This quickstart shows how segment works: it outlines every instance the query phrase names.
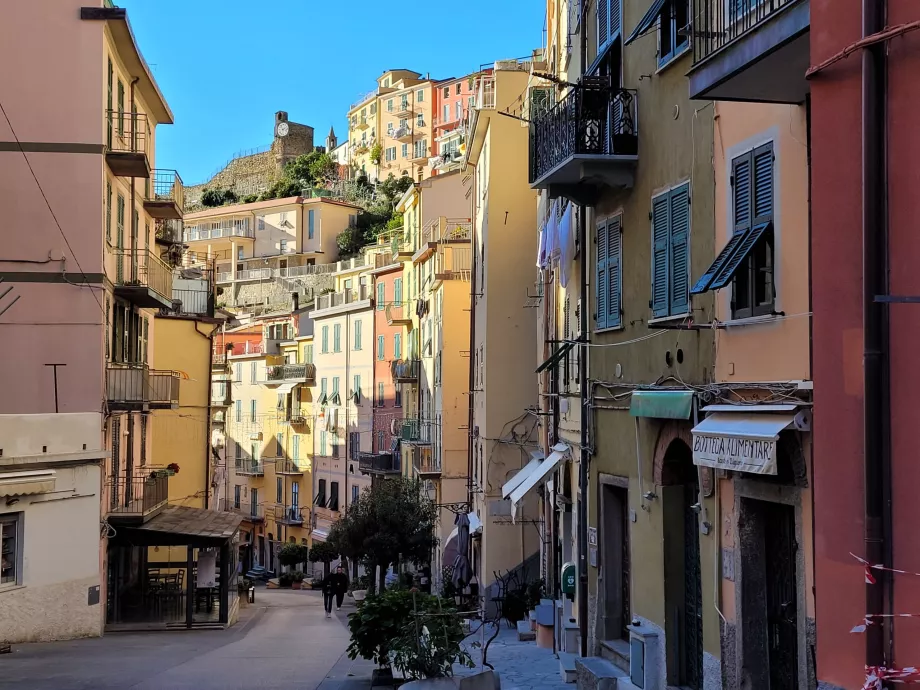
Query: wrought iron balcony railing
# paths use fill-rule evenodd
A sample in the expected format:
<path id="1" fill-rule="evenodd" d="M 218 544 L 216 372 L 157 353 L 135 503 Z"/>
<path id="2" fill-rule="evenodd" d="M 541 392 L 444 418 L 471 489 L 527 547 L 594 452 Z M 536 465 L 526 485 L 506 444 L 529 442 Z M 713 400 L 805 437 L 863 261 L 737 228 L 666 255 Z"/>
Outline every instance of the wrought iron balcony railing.
<path id="1" fill-rule="evenodd" d="M 110 409 L 126 410 L 149 409 L 169 409 L 178 407 L 180 374 L 174 371 L 150 369 L 143 365 L 113 364 L 107 367 L 107 403 Z"/>
<path id="2" fill-rule="evenodd" d="M 544 188 L 554 184 L 578 185 L 585 180 L 585 167 L 591 167 L 590 175 L 605 174 L 611 164 L 616 165 L 620 159 L 629 170 L 634 167 L 638 148 L 637 92 L 633 90 L 585 87 L 575 88 L 562 100 L 531 123 L 529 152 L 530 182 L 533 187 Z M 619 177 L 616 170 L 611 170 L 611 176 L 615 181 Z"/>
<path id="3" fill-rule="evenodd" d="M 142 522 L 156 514 L 168 503 L 168 478 L 166 474 L 155 473 L 149 474 L 144 470 L 143 476 L 110 478 L 107 482 L 108 500 L 107 512 L 110 519 L 114 517 L 120 519 L 138 521 Z M 140 471 L 143 468 L 134 468 Z"/>
<path id="4" fill-rule="evenodd" d="M 146 186 L 147 192 L 144 202 L 144 208 L 153 218 L 174 219 L 181 219 L 183 215 L 184 203 L 184 188 L 182 180 L 177 171 L 164 169 L 153 169 L 151 173 L 151 178 Z"/>
<path id="5" fill-rule="evenodd" d="M 151 141 L 150 130 L 146 114 L 138 112 L 107 110 L 105 114 L 106 138 L 106 160 L 113 173 L 118 176 L 147 178 L 150 174 L 149 159 Z"/>
<path id="6" fill-rule="evenodd" d="M 358 286 L 358 289 L 351 289 L 323 294 L 316 297 L 314 310 L 322 310 L 354 303 L 365 300 L 371 299 L 371 286 L 363 284 Z"/>
<path id="7" fill-rule="evenodd" d="M 264 475 L 265 470 L 264 461 L 260 459 L 246 458 L 235 458 L 235 471 L 237 475 L 254 476 L 259 476 Z"/>
<path id="8" fill-rule="evenodd" d="M 421 362 L 417 359 L 401 359 L 391 361 L 391 374 L 395 382 L 413 382 L 418 380 L 420 371 Z"/>
<path id="9" fill-rule="evenodd" d="M 267 380 L 270 382 L 281 382 L 285 381 L 294 382 L 302 382 L 315 381 L 316 368 L 314 364 L 310 363 L 292 364 L 286 363 L 284 364 L 274 365 L 267 367 Z"/>
<path id="10" fill-rule="evenodd" d="M 275 461 L 275 470 L 276 474 L 289 475 L 300 475 L 304 473 L 305 469 L 301 464 L 306 465 L 306 461 L 301 461 L 289 458 L 277 458 Z"/>
<path id="11" fill-rule="evenodd" d="M 274 508 L 274 518 L 277 523 L 289 525 L 301 525 L 304 521 L 303 512 L 299 506 L 288 506 L 276 505 Z"/>
<path id="12" fill-rule="evenodd" d="M 172 307 L 173 269 L 157 256 L 148 250 L 140 249 L 113 249 L 111 254 L 115 264 L 115 276 L 114 285 L 116 294 L 140 307 L 149 308 Z"/>
<path id="13" fill-rule="evenodd" d="M 782 10 L 801 0 L 692 0 L 693 7 L 692 40 L 694 63 L 700 62 Z"/>
<path id="14" fill-rule="evenodd" d="M 407 419 L 402 420 L 400 431 L 400 438 L 402 441 L 418 443 L 431 443 L 431 423 L 420 419 Z"/>
<path id="15" fill-rule="evenodd" d="M 384 452 L 386 453 L 360 453 L 358 457 L 359 463 L 359 469 L 362 474 L 397 474 L 401 472 L 400 457 L 397 453 Z"/>

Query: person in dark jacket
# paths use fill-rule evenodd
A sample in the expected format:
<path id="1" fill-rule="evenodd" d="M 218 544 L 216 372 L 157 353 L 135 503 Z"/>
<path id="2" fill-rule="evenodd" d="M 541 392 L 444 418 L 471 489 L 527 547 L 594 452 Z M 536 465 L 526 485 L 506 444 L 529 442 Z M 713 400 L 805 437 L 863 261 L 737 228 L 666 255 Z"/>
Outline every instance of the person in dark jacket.
<path id="1" fill-rule="evenodd" d="M 337 609 L 340 609 L 346 592 L 349 586 L 349 579 L 341 566 L 338 566 L 335 571 L 326 577 L 323 581 L 322 588 L 324 600 L 324 605 L 327 619 L 331 617 L 333 599 L 335 599 Z"/>

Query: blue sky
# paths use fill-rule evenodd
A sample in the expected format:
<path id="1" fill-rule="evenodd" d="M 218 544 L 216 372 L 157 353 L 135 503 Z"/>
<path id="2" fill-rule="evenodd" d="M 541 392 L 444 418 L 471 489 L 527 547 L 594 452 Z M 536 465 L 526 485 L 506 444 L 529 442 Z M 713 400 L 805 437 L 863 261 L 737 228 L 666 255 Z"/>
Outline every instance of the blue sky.
<path id="1" fill-rule="evenodd" d="M 473 0 L 433 2 L 426 0 L 371 1 L 261 0 L 115 0 L 118 5 L 126 8 L 139 45 L 174 113 L 176 124 L 158 129 L 157 166 L 178 169 L 187 185 L 204 181 L 238 151 L 268 145 L 272 137 L 274 111 L 287 110 L 291 120 L 314 126 L 318 144 L 323 142 L 331 124 L 342 141 L 345 137 L 347 108 L 354 100 L 374 87 L 376 77 L 387 68 L 409 68 L 439 78 L 463 75 L 497 59 L 523 57 L 542 45 L 545 5 L 541 0 Z"/>

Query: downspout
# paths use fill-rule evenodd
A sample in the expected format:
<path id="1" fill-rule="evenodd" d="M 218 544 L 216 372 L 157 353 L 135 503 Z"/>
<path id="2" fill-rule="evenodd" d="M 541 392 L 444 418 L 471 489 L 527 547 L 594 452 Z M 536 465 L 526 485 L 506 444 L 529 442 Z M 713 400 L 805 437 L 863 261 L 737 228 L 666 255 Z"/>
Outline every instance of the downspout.
<path id="1" fill-rule="evenodd" d="M 467 481 L 467 494 L 470 510 L 473 508 L 473 482 L 474 444 L 473 427 L 474 415 L 475 378 L 477 365 L 475 344 L 476 339 L 477 249 L 478 244 L 475 231 L 476 225 L 476 172 L 474 167 L 471 179 L 472 190 L 471 199 L 471 269 L 470 308 L 470 334 L 469 345 L 470 349 L 468 381 L 469 392 L 468 399 L 468 458 Z"/>
<path id="2" fill-rule="evenodd" d="M 131 280 L 136 283 L 138 279 L 138 230 L 137 223 L 139 216 L 136 210 L 136 177 L 131 177 L 131 229 L 132 258 L 131 267 Z M 129 96 L 131 111 L 131 123 L 132 131 L 131 135 L 135 146 L 137 145 L 137 119 L 135 113 L 135 86 L 140 77 L 136 77 L 131 80 L 129 87 L 130 91 Z"/>
<path id="3" fill-rule="evenodd" d="M 588 515 L 587 504 L 589 488 L 589 464 L 587 406 L 588 320 L 587 259 L 588 249 L 587 238 L 586 205 L 579 204 L 580 278 L 581 302 L 579 325 L 582 341 L 579 347 L 580 426 L 580 449 L 578 519 L 578 567 L 579 571 L 578 590 L 578 618 L 580 642 L 580 653 L 583 659 L 588 656 L 588 600 L 587 525 Z M 580 24 L 580 74 L 584 77 L 587 63 L 587 33 L 586 24 L 588 3 L 583 3 Z"/>
<path id="4" fill-rule="evenodd" d="M 344 405 L 345 415 L 345 419 L 344 423 L 346 448 L 345 457 L 343 458 L 344 490 L 344 495 L 342 503 L 344 507 L 343 513 L 348 511 L 348 484 L 349 452 L 354 452 L 349 441 L 349 428 L 348 424 L 349 418 L 348 410 L 349 410 L 348 399 Z M 346 390 L 348 390 L 349 378 L 351 376 L 350 365 L 350 336 L 351 314 L 346 312 L 346 324 L 345 342 L 344 347 L 345 351 L 346 365 L 345 369 L 346 375 L 344 383 Z M 358 292 L 360 296 L 360 281 L 358 287 Z"/>
<path id="5" fill-rule="evenodd" d="M 890 440 L 888 314 L 886 304 L 875 301 L 876 296 L 887 295 L 887 219 L 885 194 L 887 187 L 885 144 L 887 139 L 886 98 L 887 45 L 881 42 L 864 48 L 862 56 L 862 135 L 863 253 L 864 381 L 865 557 L 869 563 L 881 563 L 891 568 L 891 524 L 890 520 L 891 474 Z M 868 625 L 866 631 L 866 666 L 892 666 L 892 620 L 886 617 L 880 625 Z M 863 37 L 877 33 L 886 26 L 887 0 L 862 0 Z M 887 572 L 880 571 L 878 585 L 866 584 L 866 614 L 871 616 L 886 613 L 885 592 L 891 590 L 891 579 Z"/>

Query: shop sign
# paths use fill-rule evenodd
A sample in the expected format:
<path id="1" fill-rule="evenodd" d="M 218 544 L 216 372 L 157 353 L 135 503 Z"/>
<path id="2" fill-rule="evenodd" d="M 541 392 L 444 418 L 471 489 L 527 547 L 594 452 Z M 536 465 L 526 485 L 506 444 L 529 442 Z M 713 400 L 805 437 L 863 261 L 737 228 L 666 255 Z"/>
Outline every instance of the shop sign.
<path id="1" fill-rule="evenodd" d="M 693 464 L 714 468 L 758 474 L 776 474 L 776 439 L 766 438 L 753 438 L 693 433 Z"/>

